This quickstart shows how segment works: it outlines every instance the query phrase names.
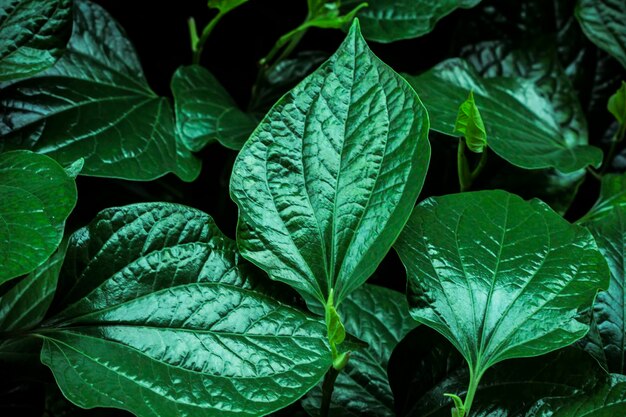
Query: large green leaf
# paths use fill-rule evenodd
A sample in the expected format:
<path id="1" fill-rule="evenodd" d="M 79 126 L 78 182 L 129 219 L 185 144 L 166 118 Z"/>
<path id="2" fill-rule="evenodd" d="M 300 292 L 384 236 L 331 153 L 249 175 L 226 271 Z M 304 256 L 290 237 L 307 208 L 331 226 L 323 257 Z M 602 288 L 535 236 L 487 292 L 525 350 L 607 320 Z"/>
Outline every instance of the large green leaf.
<path id="1" fill-rule="evenodd" d="M 424 181 L 430 154 L 427 138 L 428 116 L 418 97 L 408 84 L 369 50 L 355 22 L 341 47 L 327 62 L 288 93 L 270 110 L 237 156 L 231 180 L 231 196 L 239 207 L 238 243 L 243 255 L 267 271 L 271 278 L 288 283 L 308 298 L 324 303 L 333 288 L 337 305 L 372 274 L 405 224 Z"/>
<path id="2" fill-rule="evenodd" d="M 366 284 L 349 295 L 339 309 L 340 316 L 344 318 L 344 325 L 348 332 L 369 345 L 365 348 L 353 351 L 348 364 L 338 376 L 334 388 L 330 412 L 330 416 L 394 417 L 392 392 L 387 377 L 387 364 L 393 350 L 398 343 L 416 324 L 409 314 L 406 299 L 403 294 L 382 287 Z M 321 385 L 317 385 L 303 401 L 303 405 L 310 415 L 315 416 L 319 415 L 322 396 Z"/>
<path id="3" fill-rule="evenodd" d="M 47 156 L 35 154 L 29 151 L 15 151 L 0 154 L 0 266 L 0 283 L 29 272 L 41 265 L 54 251 L 62 240 L 65 221 L 74 207 L 77 197 L 76 186 L 73 178 L 56 162 Z"/>
<path id="4" fill-rule="evenodd" d="M 173 116 L 167 99 L 156 96 L 148 87 L 134 49 L 117 23 L 99 6 L 84 0 L 77 0 L 74 9 L 74 30 L 66 52 L 56 65 L 32 78 L 14 83 L 2 90 L 0 106 L 6 110 L 0 119 L 0 150 L 27 148 L 39 153 L 47 154 L 65 165 L 83 157 L 86 163 L 81 174 L 139 180 L 150 180 L 172 171 L 185 180 L 192 180 L 199 172 L 199 162 L 176 141 Z"/>
<path id="5" fill-rule="evenodd" d="M 626 26 L 624 23 L 626 20 L 626 3 L 622 0 L 578 0 L 576 11 L 576 16 L 584 32 L 591 41 L 614 57 L 626 68 Z"/>
<path id="6" fill-rule="evenodd" d="M 4 81 L 29 76 L 46 69 L 53 65 L 62 54 L 71 33 L 72 21 L 72 0 L 1 0 L 0 5 L 0 81 Z"/>
<path id="7" fill-rule="evenodd" d="M 604 379 L 605 374 L 588 354 L 576 347 L 568 347 L 539 357 L 510 360 L 496 365 L 486 372 L 476 393 L 470 417 L 523 417 L 536 401 L 545 398 L 566 397 L 587 392 Z M 443 394 L 447 392 L 466 392 L 470 373 L 463 358 L 443 336 L 424 325 L 412 332 L 398 344 L 389 361 L 388 372 L 394 396 L 398 417 L 450 417 L 450 402 Z"/>
<path id="8" fill-rule="evenodd" d="M 537 199 L 527 202 L 516 196 L 502 191 L 484 191 L 431 198 L 417 206 L 395 246 L 406 268 L 409 281 L 408 294 L 412 317 L 433 328 L 446 337 L 464 357 L 476 382 L 490 366 L 507 359 L 537 356 L 571 344 L 585 335 L 590 327 L 580 311 L 591 306 L 598 289 L 608 287 L 608 268 L 590 233 L 582 227 L 570 224 Z"/>
<path id="9" fill-rule="evenodd" d="M 331 364 L 325 326 L 320 320 L 289 304 L 290 296 L 275 284 L 266 287 L 267 279 L 257 269 L 240 258 L 234 242 L 223 236 L 209 216 L 191 208 L 163 203 L 149 203 L 104 210 L 90 225 L 72 234 L 53 307 L 56 312 L 36 333 L 45 340 L 40 358 L 52 371 L 65 396 L 82 407 L 113 407 L 128 410 L 139 416 L 261 416 L 292 403 L 318 382 Z"/>
<path id="10" fill-rule="evenodd" d="M 431 128 L 439 132 L 454 136 L 454 127 L 458 105 L 466 99 L 469 90 L 473 90 L 482 115 L 489 140 L 489 147 L 504 159 L 517 166 L 528 169 L 555 168 L 566 173 L 573 172 L 589 165 L 598 166 L 602 163 L 602 150 L 586 145 L 586 140 L 578 140 L 561 127 L 561 117 L 556 113 L 553 105 L 532 80 L 509 78 L 482 78 L 464 61 L 457 59 L 451 59 L 441 63 L 420 76 L 407 76 L 407 79 L 416 90 L 426 105 L 431 119 Z"/>
<path id="11" fill-rule="evenodd" d="M 237 150 L 241 148 L 257 124 L 256 118 L 240 110 L 232 98 L 219 82 L 209 71 L 202 67 L 195 65 L 194 66 L 180 67 L 175 73 L 171 82 L 171 86 L 175 101 L 175 106 L 177 130 L 181 138 L 182 143 L 190 150 L 196 152 L 208 144 L 216 140 L 226 147 Z"/>
<path id="12" fill-rule="evenodd" d="M 381 42 L 388 42 L 419 37 L 432 31 L 438 21 L 458 8 L 470 8 L 475 6 L 482 0 L 367 0 L 368 7 L 361 10 L 358 15 L 362 23 L 364 36 L 370 40 Z M 360 3 L 360 0 L 349 0 L 341 3 L 348 8 Z"/>
<path id="13" fill-rule="evenodd" d="M 610 372 L 626 373 L 626 294 L 624 290 L 626 283 L 626 205 L 617 205 L 607 210 L 603 210 L 603 215 L 598 215 L 592 220 L 588 220 L 583 223 L 592 233 L 600 250 L 607 260 L 611 273 L 611 278 L 608 290 L 599 293 L 593 305 L 593 316 L 603 352 L 606 364 Z"/>
<path id="14" fill-rule="evenodd" d="M 614 417 L 626 415 L 626 376 L 618 374 L 611 374 L 604 384 L 599 384 L 596 390 L 592 392 L 570 398 L 560 399 L 549 399 L 539 401 L 535 407 L 529 411 L 526 417 Z"/>

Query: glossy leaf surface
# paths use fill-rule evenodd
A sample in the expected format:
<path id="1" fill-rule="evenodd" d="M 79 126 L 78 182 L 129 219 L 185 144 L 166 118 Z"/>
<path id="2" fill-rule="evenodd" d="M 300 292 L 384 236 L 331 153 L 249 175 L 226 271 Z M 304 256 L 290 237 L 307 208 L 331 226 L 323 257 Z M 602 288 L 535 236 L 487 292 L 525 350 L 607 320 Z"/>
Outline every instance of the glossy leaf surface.
<path id="1" fill-rule="evenodd" d="M 581 223 L 588 223 L 600 219 L 605 216 L 610 215 L 615 207 L 626 205 L 626 174 L 607 174 L 602 177 L 600 191 L 600 196 L 594 205 L 584 217 L 577 222 Z"/>
<path id="2" fill-rule="evenodd" d="M 618 374 L 612 374 L 604 384 L 600 384 L 594 392 L 577 396 L 572 398 L 546 400 L 540 401 L 536 407 L 528 413 L 526 417 L 614 417 L 626 414 L 626 376 Z"/>
<path id="3" fill-rule="evenodd" d="M 352 353 L 347 366 L 336 379 L 331 406 L 330 416 L 394 417 L 393 398 L 387 376 L 387 364 L 394 348 L 407 333 L 417 325 L 409 314 L 405 296 L 395 291 L 368 284 L 366 284 L 349 295 L 339 309 L 339 313 L 348 332 L 369 345 Z M 319 415 L 322 395 L 321 385 L 317 385 L 302 402 L 304 407 L 312 417 Z"/>
<path id="4" fill-rule="evenodd" d="M 464 101 L 469 91 L 473 90 L 474 95 L 481 104 L 480 109 L 485 125 L 490 148 L 502 158 L 515 165 L 526 169 L 555 168 L 566 173 L 576 171 L 588 165 L 599 166 L 602 161 L 602 151 L 598 148 L 573 140 L 566 131 L 562 130 L 559 116 L 555 113 L 553 104 L 547 99 L 531 80 L 507 78 L 482 78 L 464 61 L 457 59 L 450 59 L 439 64 L 428 72 L 416 77 L 408 76 L 407 79 L 416 90 L 428 108 L 432 129 L 442 133 L 455 136 L 454 127 L 458 103 Z"/>
<path id="5" fill-rule="evenodd" d="M 65 221 L 74 207 L 77 197 L 76 186 L 72 177 L 56 162 L 47 156 L 35 154 L 29 151 L 15 151 L 0 154 L 0 266 L 0 283 L 31 271 L 43 263 L 54 251 L 62 240 Z"/>
<path id="6" fill-rule="evenodd" d="M 527 202 L 514 195 L 499 191 L 483 191 L 427 199 L 416 207 L 395 247 L 407 270 L 409 303 L 413 317 L 444 335 L 462 354 L 477 378 L 489 367 L 505 359 L 536 356 L 564 347 L 583 337 L 588 332 L 588 326 L 580 316 L 581 311 L 591 306 L 598 289 L 608 287 L 608 268 L 590 233 L 582 227 L 570 224 L 537 199 Z"/>
<path id="7" fill-rule="evenodd" d="M 338 51 L 323 65 L 283 97 L 262 121 L 238 155 L 231 180 L 231 196 L 239 207 L 238 242 L 242 255 L 266 270 L 272 278 L 290 284 L 309 300 L 315 299 L 325 305 L 330 289 L 334 289 L 336 306 L 371 275 L 403 227 L 422 186 L 427 169 L 430 151 L 427 139 L 428 117 L 413 88 L 369 51 L 356 22 Z"/>
<path id="8" fill-rule="evenodd" d="M 74 30 L 65 55 L 51 68 L 32 78 L 12 84 L 2 90 L 0 105 L 6 110 L 0 119 L 0 151 L 25 148 L 51 156 L 63 165 L 68 165 L 81 157 L 86 160 L 82 175 L 100 176 L 139 180 L 150 180 L 172 171 L 185 180 L 191 180 L 199 174 L 199 162 L 176 141 L 172 111 L 166 99 L 156 96 L 148 87 L 135 51 L 122 30 L 109 14 L 99 6 L 84 0 L 77 0 L 74 9 Z"/>
<path id="9" fill-rule="evenodd" d="M 3 0 L 0 4 L 0 82 L 33 75 L 52 66 L 62 54 L 71 33 L 72 21 L 72 0 Z"/>
<path id="10" fill-rule="evenodd" d="M 583 351 L 574 347 L 569 347 L 539 357 L 516 359 L 497 364 L 486 372 L 478 387 L 470 415 L 474 417 L 523 417 L 539 399 L 554 397 L 567 397 L 587 392 L 604 379 L 605 375 L 594 360 Z M 390 360 L 388 369 L 398 417 L 449 417 L 451 401 L 442 395 L 447 392 L 465 393 L 468 385 L 469 373 L 465 360 L 443 336 L 425 326 L 420 326 L 399 343 Z"/>
<path id="11" fill-rule="evenodd" d="M 177 129 L 181 142 L 189 149 L 194 152 L 200 151 L 206 145 L 216 140 L 226 147 L 237 150 L 241 148 L 257 124 L 256 118 L 240 110 L 232 98 L 215 77 L 207 70 L 200 66 L 195 66 L 180 67 L 175 73 L 172 79 L 171 86 L 174 97 Z"/>
<path id="12" fill-rule="evenodd" d="M 64 396 L 82 407 L 112 407 L 125 409 L 139 416 L 261 416 L 292 403 L 317 383 L 331 364 L 330 352 L 325 339 L 325 326 L 320 320 L 287 303 L 291 296 L 278 289 L 276 282 L 268 289 L 262 273 L 239 257 L 233 241 L 223 236 L 209 216 L 191 208 L 163 203 L 147 203 L 102 211 L 91 224 L 73 234 L 70 240 L 53 308 L 60 311 L 46 322 L 44 329 L 37 331 L 45 340 L 40 360 L 52 370 Z"/>
<path id="13" fill-rule="evenodd" d="M 363 32 L 366 39 L 381 42 L 388 42 L 419 37 L 432 31 L 438 21 L 458 8 L 470 8 L 476 6 L 481 0 L 367 0 L 368 7 L 361 10 L 358 16 L 363 27 Z M 360 2 L 356 0 L 348 0 L 342 3 L 348 8 Z"/>
<path id="14" fill-rule="evenodd" d="M 578 0 L 576 11 L 576 16 L 586 36 L 599 47 L 607 52 L 620 62 L 625 69 L 626 67 L 626 25 L 623 24 L 626 20 L 626 3 L 621 0 Z"/>

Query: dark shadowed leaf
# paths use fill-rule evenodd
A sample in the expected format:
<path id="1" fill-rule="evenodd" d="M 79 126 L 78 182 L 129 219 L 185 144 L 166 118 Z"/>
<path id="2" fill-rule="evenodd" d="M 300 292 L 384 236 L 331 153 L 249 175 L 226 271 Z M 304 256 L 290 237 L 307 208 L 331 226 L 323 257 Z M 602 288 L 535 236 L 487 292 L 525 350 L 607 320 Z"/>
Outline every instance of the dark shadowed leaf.
<path id="1" fill-rule="evenodd" d="M 622 0 L 578 0 L 576 11 L 576 16 L 583 30 L 589 39 L 602 49 L 607 52 L 620 62 L 625 69 L 626 67 L 626 26 L 624 23 L 626 20 L 626 3 Z"/>

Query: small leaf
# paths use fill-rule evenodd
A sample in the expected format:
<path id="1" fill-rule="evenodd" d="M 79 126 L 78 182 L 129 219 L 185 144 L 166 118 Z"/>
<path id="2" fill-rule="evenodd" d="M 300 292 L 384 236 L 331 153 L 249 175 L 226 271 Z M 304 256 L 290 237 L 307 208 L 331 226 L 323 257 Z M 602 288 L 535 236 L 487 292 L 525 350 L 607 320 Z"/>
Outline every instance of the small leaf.
<path id="1" fill-rule="evenodd" d="M 63 165 L 68 165 L 80 158 L 85 159 L 82 175 L 98 176 L 138 180 L 151 180 L 173 171 L 184 180 L 191 181 L 199 174 L 200 162 L 176 140 L 173 114 L 166 98 L 156 96 L 148 86 L 134 49 L 121 28 L 106 11 L 96 4 L 83 0 L 76 0 L 74 10 L 74 29 L 66 53 L 53 67 L 31 78 L 11 84 L 2 90 L 0 104 L 6 111 L 0 119 L 0 150 L 27 149 L 50 156 Z"/>
<path id="2" fill-rule="evenodd" d="M 439 0 L 435 2 L 431 0 L 367 0 L 368 7 L 357 13 L 363 27 L 363 32 L 366 39 L 381 42 L 391 42 L 404 39 L 410 39 L 425 35 L 433 30 L 437 22 L 458 8 L 470 8 L 475 6 L 482 0 Z M 342 2 L 342 8 L 348 9 L 361 2 L 361 0 L 347 0 Z"/>
<path id="3" fill-rule="evenodd" d="M 177 131 L 180 136 L 180 141 L 192 152 L 198 152 L 208 144 L 216 140 L 228 148 L 237 150 L 241 148 L 257 124 L 256 119 L 238 108 L 233 99 L 212 74 L 202 67 L 195 65 L 194 66 L 180 67 L 175 73 L 171 82 L 171 87 L 175 103 L 175 107 Z"/>
<path id="4" fill-rule="evenodd" d="M 388 360 L 397 343 L 412 329 L 418 325 L 409 314 L 405 296 L 395 291 L 369 284 L 365 284 L 350 294 L 339 308 L 339 312 L 344 319 L 346 330 L 368 344 L 365 348 L 353 351 L 346 367 L 338 376 L 334 388 L 330 412 L 330 416 L 394 417 L 393 406 L 393 399 L 386 372 Z M 321 385 L 317 385 L 304 399 L 302 405 L 311 416 L 318 416 L 322 397 Z"/>
<path id="5" fill-rule="evenodd" d="M 231 176 L 231 196 L 239 208 L 237 239 L 241 254 L 268 272 L 271 278 L 290 284 L 308 300 L 325 306 L 330 290 L 334 289 L 336 306 L 371 275 L 406 222 L 424 181 L 430 154 L 427 138 L 428 117 L 419 99 L 407 83 L 369 50 L 355 22 L 339 50 L 324 64 L 281 99 L 266 116 L 239 153 Z"/>
<path id="6" fill-rule="evenodd" d="M 207 5 L 209 8 L 218 9 L 220 13 L 224 14 L 244 4 L 250 0 L 208 0 Z"/>
<path id="7" fill-rule="evenodd" d="M 540 400 L 534 408 L 525 417 L 614 417 L 626 415 L 626 376 L 618 374 L 611 374 L 603 384 L 598 384 L 597 389 L 592 392 L 568 398 L 560 398 Z"/>
<path id="8" fill-rule="evenodd" d="M 619 206 L 626 205 L 626 174 L 607 174 L 602 177 L 601 183 L 600 196 L 594 205 L 586 215 L 577 222 L 579 223 L 589 223 L 597 220 L 612 213 L 614 208 Z"/>
<path id="9" fill-rule="evenodd" d="M 63 394 L 82 408 L 113 407 L 128 410 L 139 417 L 170 416 L 226 417 L 231 416 L 261 416 L 286 406 L 298 399 L 320 380 L 332 363 L 323 322 L 289 303 L 293 293 L 267 280 L 260 271 L 240 258 L 234 242 L 222 235 L 208 215 L 187 207 L 163 203 L 148 203 L 104 210 L 86 227 L 75 232 L 70 239 L 53 306 L 53 314 L 36 334 L 44 340 L 41 361 L 51 369 Z"/>
<path id="10" fill-rule="evenodd" d="M 487 146 L 487 140 L 485 128 L 478 108 L 474 99 L 473 91 L 470 91 L 468 99 L 463 102 L 460 106 L 454 128 L 455 132 L 461 133 L 465 139 L 468 148 L 473 152 L 482 154 Z"/>
<path id="11" fill-rule="evenodd" d="M 609 98 L 608 104 L 608 108 L 609 112 L 613 115 L 620 125 L 626 124 L 626 82 L 622 81 L 621 86 L 618 91 Z"/>
<path id="12" fill-rule="evenodd" d="M 585 34 L 595 44 L 618 60 L 625 69 L 626 67 L 626 25 L 623 24 L 626 20 L 626 3 L 622 0 L 578 0 L 576 11 L 576 16 Z"/>
<path id="13" fill-rule="evenodd" d="M 582 227 L 570 224 L 537 199 L 527 202 L 514 195 L 499 191 L 483 191 L 430 198 L 417 206 L 395 246 L 407 270 L 409 302 L 413 318 L 443 334 L 462 354 L 477 380 L 490 366 L 507 359 L 537 356 L 568 345 L 583 337 L 590 327 L 579 314 L 591 306 L 598 289 L 608 287 L 608 268 L 590 233 Z"/>
<path id="14" fill-rule="evenodd" d="M 71 33 L 72 23 L 72 0 L 3 0 L 0 4 L 0 81 L 4 81 L 31 76 L 52 66 L 63 53 Z"/>
<path id="15" fill-rule="evenodd" d="M 464 60 L 450 59 L 439 64 L 419 77 L 406 76 L 426 105 L 431 119 L 431 129 L 447 135 L 455 136 L 454 127 L 457 114 L 454 110 L 465 97 L 468 90 L 472 90 L 476 98 L 481 104 L 480 109 L 489 139 L 489 148 L 501 157 L 512 164 L 526 169 L 555 168 L 564 173 L 574 172 L 589 165 L 598 167 L 602 161 L 602 153 L 600 149 L 587 144 L 586 134 L 577 141 L 571 140 L 570 132 L 561 128 L 561 116 L 555 111 L 555 107 L 533 81 L 516 78 L 481 78 Z"/>
<path id="16" fill-rule="evenodd" d="M 56 162 L 47 156 L 35 154 L 29 151 L 15 151 L 0 154 L 0 266 L 0 283 L 32 271 L 44 262 L 54 251 L 62 240 L 65 221 L 74 207 L 77 199 L 76 186 L 72 177 Z"/>

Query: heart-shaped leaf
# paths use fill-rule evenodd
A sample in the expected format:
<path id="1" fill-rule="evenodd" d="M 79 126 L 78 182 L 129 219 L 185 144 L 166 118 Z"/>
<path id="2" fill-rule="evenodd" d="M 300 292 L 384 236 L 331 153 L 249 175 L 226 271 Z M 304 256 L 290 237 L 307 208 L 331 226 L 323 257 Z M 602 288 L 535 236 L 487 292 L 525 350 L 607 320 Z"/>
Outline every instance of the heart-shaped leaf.
<path id="1" fill-rule="evenodd" d="M 151 180 L 172 171 L 185 180 L 192 180 L 199 174 L 200 164 L 176 139 L 173 115 L 167 99 L 155 95 L 148 86 L 134 49 L 117 23 L 99 6 L 84 0 L 76 0 L 74 10 L 74 29 L 66 53 L 54 66 L 32 78 L 14 83 L 2 90 L 0 105 L 6 111 L 0 118 L 0 151 L 25 148 L 51 156 L 65 166 L 79 159 L 86 159 L 82 175 L 111 177 L 138 180 Z"/>
<path id="2" fill-rule="evenodd" d="M 589 165 L 598 166 L 602 163 L 602 151 L 598 148 L 587 145 L 586 136 L 584 140 L 572 140 L 568 132 L 562 129 L 559 116 L 555 111 L 554 106 L 536 86 L 532 80 L 508 78 L 481 78 L 464 60 L 450 59 L 439 64 L 427 72 L 419 76 L 407 76 L 407 79 L 416 90 L 426 105 L 431 119 L 431 129 L 449 135 L 455 136 L 455 123 L 458 105 L 465 100 L 469 91 L 472 90 L 478 102 L 489 140 L 489 147 L 501 157 L 514 165 L 527 169 L 554 168 L 566 173 L 573 172 Z"/>
<path id="3" fill-rule="evenodd" d="M 3 0 L 0 4 L 0 82 L 33 75 L 52 66 L 63 53 L 71 33 L 72 23 L 72 0 Z"/>
<path id="4" fill-rule="evenodd" d="M 576 11 L 576 16 L 586 36 L 599 47 L 613 56 L 626 68 L 626 26 L 624 23 L 626 20 L 626 3 L 621 0 L 578 0 Z"/>
<path id="5" fill-rule="evenodd" d="M 226 147 L 237 150 L 241 148 L 258 123 L 255 118 L 239 109 L 232 98 L 211 73 L 202 67 L 193 64 L 193 66 L 181 67 L 175 72 L 171 82 L 171 87 L 175 102 L 176 123 L 181 142 L 189 149 L 195 153 L 211 142 L 216 140 Z"/>
<path id="6" fill-rule="evenodd" d="M 437 22 L 458 8 L 470 8 L 475 6 L 482 0 L 367 0 L 368 7 L 361 10 L 358 16 L 362 23 L 364 36 L 368 39 L 379 42 L 391 42 L 399 40 L 415 38 L 427 34 L 433 30 Z M 361 0 L 348 0 L 341 3 L 347 8 L 352 7 Z"/>
<path id="7" fill-rule="evenodd" d="M 395 291 L 372 285 L 366 284 L 350 294 L 339 308 L 340 316 L 344 318 L 344 325 L 348 332 L 369 345 L 365 348 L 351 352 L 348 364 L 336 379 L 329 416 L 394 417 L 392 392 L 387 377 L 387 364 L 394 348 L 407 333 L 417 325 L 409 314 L 405 296 Z M 318 416 L 323 395 L 320 384 L 309 393 L 303 402 L 303 406 L 311 416 Z"/>
<path id="8" fill-rule="evenodd" d="M 468 362 L 471 378 L 467 400 L 470 404 L 478 382 L 488 367 L 507 359 L 537 356 L 571 344 L 585 335 L 590 327 L 580 313 L 591 306 L 598 289 L 608 287 L 608 267 L 591 234 L 582 227 L 570 224 L 537 199 L 527 202 L 516 196 L 502 191 L 483 191 L 430 198 L 417 206 L 395 246 L 406 268 L 409 281 L 408 294 L 411 314 L 416 320 L 433 328 L 446 337 Z"/>
<path id="9" fill-rule="evenodd" d="M 62 240 L 65 221 L 74 207 L 77 197 L 76 185 L 73 178 L 56 162 L 47 156 L 35 154 L 29 151 L 15 151 L 0 154 L 0 266 L 0 283 L 29 272 L 41 265 L 54 251 Z"/>
<path id="10" fill-rule="evenodd" d="M 191 208 L 163 203 L 149 203 L 105 210 L 89 225 L 73 234 L 70 239 L 53 308 L 57 313 L 35 332 L 44 340 L 41 359 L 52 371 L 65 396 L 83 408 L 112 407 L 128 410 L 140 417 L 172 415 L 183 416 L 261 416 L 292 403 L 318 382 L 331 364 L 331 356 L 325 337 L 325 326 L 320 320 L 289 304 L 290 295 L 274 283 L 269 289 L 260 271 L 240 258 L 234 242 L 223 236 L 209 216 Z"/>
<path id="11" fill-rule="evenodd" d="M 539 400 L 544 398 L 567 397 L 587 392 L 605 378 L 605 373 L 589 355 L 575 347 L 568 347 L 539 357 L 516 359 L 497 364 L 486 372 L 477 390 L 470 417 L 524 417 L 529 409 Z M 443 394 L 447 392 L 465 393 L 469 379 L 469 372 L 462 356 L 442 335 L 425 326 L 420 326 L 401 341 L 394 351 L 389 362 L 388 370 L 398 417 L 450 417 L 450 402 Z"/>
<path id="12" fill-rule="evenodd" d="M 283 97 L 269 112 L 243 147 L 235 163 L 231 180 L 231 196 L 239 207 L 238 242 L 242 255 L 267 271 L 271 278 L 290 284 L 309 300 L 317 300 L 325 306 L 330 290 L 334 290 L 336 306 L 371 275 L 405 224 L 424 181 L 431 151 L 427 140 L 428 118 L 425 110 L 412 88 L 369 50 L 355 21 L 339 50 L 318 69 Z"/>

